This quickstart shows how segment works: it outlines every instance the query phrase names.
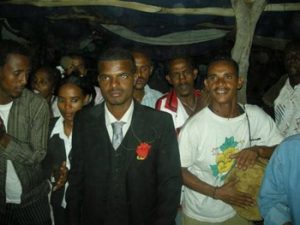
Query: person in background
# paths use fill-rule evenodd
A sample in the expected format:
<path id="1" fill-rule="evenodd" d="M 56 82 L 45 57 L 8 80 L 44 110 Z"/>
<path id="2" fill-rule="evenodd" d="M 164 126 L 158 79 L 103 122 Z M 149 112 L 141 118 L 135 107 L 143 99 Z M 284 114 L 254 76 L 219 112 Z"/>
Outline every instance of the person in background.
<path id="1" fill-rule="evenodd" d="M 60 72 L 61 73 L 61 77 L 64 78 L 65 76 L 69 76 L 73 70 L 72 59 L 70 56 L 63 56 L 60 61 L 60 65 L 56 67 Z"/>
<path id="2" fill-rule="evenodd" d="M 162 96 L 162 93 L 156 90 L 150 88 L 148 84 L 147 84 L 150 76 L 152 75 L 153 67 L 152 63 L 150 58 L 145 52 L 137 50 L 132 50 L 132 54 L 134 58 L 136 67 L 136 74 L 137 78 L 136 82 L 134 86 L 134 90 L 133 95 L 134 99 L 141 103 L 143 105 L 148 106 L 152 108 L 155 108 L 156 101 Z"/>
<path id="3" fill-rule="evenodd" d="M 48 66 L 45 66 L 38 68 L 34 74 L 33 75 L 31 83 L 31 87 L 32 91 L 40 95 L 48 101 L 51 117 L 56 117 L 60 115 L 57 105 L 57 99 L 55 95 L 56 87 L 59 81 L 60 77 L 57 70 Z"/>
<path id="4" fill-rule="evenodd" d="M 62 116 L 54 118 L 50 121 L 50 137 L 48 143 L 48 152 L 43 162 L 43 166 L 46 177 L 50 179 L 53 183 L 51 197 L 51 203 L 55 224 L 62 225 L 66 225 L 66 216 L 65 207 L 66 209 L 65 193 L 68 186 L 67 177 L 68 171 L 71 167 L 70 160 L 72 144 L 72 136 L 73 122 L 75 114 L 84 107 L 88 107 L 93 104 L 88 104 L 89 97 L 89 90 L 93 87 L 84 77 L 70 76 L 63 79 L 58 86 L 57 99 L 58 97 L 58 107 Z"/>
<path id="5" fill-rule="evenodd" d="M 33 93 L 25 88 L 31 68 L 30 61 L 30 55 L 28 51 L 25 47 L 14 41 L 6 40 L 0 41 L 0 148 L 0 221 L 1 225 L 51 225 L 50 209 L 48 197 L 49 185 L 43 174 L 41 166 L 41 162 L 46 155 L 49 118 L 50 116 L 49 107 L 45 99 Z"/>
<path id="6" fill-rule="evenodd" d="M 88 73 L 88 69 L 84 57 L 80 55 L 71 55 L 72 63 L 72 72 L 71 72 L 73 75 L 76 74 L 81 77 L 87 77 L 92 83 L 92 75 Z M 94 86 L 95 92 L 96 92 L 96 96 L 94 100 L 95 104 L 95 105 L 99 104 L 103 101 L 103 97 L 100 89 L 98 86 Z"/>
<path id="7" fill-rule="evenodd" d="M 285 65 L 288 76 L 283 86 L 280 90 L 279 96 L 275 99 L 274 103 L 275 121 L 277 126 L 284 137 L 287 137 L 295 134 L 300 133 L 300 71 L 300 41 L 295 41 L 287 44 L 285 51 Z"/>
<path id="8" fill-rule="evenodd" d="M 117 48 L 105 51 L 98 60 L 98 81 L 105 101 L 101 104 L 86 110 L 82 110 L 75 116 L 73 131 L 71 169 L 69 175 L 69 187 L 67 191 L 67 206 L 69 225 L 85 224 L 92 225 L 174 225 L 177 208 L 179 203 L 181 182 L 179 153 L 175 130 L 170 115 L 139 104 L 133 98 L 135 75 L 135 63 L 130 51 Z"/>
<path id="9" fill-rule="evenodd" d="M 167 72 L 166 79 L 168 80 L 169 84 L 173 86 L 173 89 L 172 89 L 158 100 L 156 104 L 156 109 L 160 111 L 165 111 L 172 115 L 174 125 L 178 133 L 180 129 L 184 124 L 189 117 L 197 112 L 204 107 L 207 103 L 207 96 L 198 90 L 194 88 L 194 84 L 196 77 L 197 79 L 198 70 L 194 67 L 192 59 L 189 57 L 183 56 L 179 56 L 169 60 L 167 64 Z"/>
<path id="10" fill-rule="evenodd" d="M 237 102 L 237 96 L 238 90 L 243 86 L 243 81 L 239 76 L 238 64 L 233 59 L 226 57 L 218 57 L 211 61 L 208 66 L 205 82 L 205 86 L 210 96 L 210 100 L 208 106 L 204 108 L 187 121 L 179 135 L 179 145 L 182 169 L 183 183 L 185 186 L 182 206 L 183 210 L 182 225 L 207 225 L 211 224 L 226 225 L 247 225 L 253 224 L 239 216 L 231 206 L 234 205 L 245 208 L 256 205 L 255 199 L 248 193 L 240 192 L 235 189 L 238 180 L 232 180 L 225 184 L 224 181 L 227 174 L 235 165 L 239 169 L 245 170 L 249 167 L 253 166 L 258 157 L 269 158 L 273 152 L 275 146 L 281 142 L 282 138 L 272 118 L 266 114 L 263 110 L 256 106 L 252 105 L 242 105 Z"/>

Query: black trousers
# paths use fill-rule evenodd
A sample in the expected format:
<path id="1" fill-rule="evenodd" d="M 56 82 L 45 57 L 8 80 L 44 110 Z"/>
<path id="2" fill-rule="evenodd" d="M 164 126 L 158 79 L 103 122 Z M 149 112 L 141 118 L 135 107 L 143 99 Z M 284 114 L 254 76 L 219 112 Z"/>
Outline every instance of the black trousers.
<path id="1" fill-rule="evenodd" d="M 59 205 L 54 205 L 52 204 L 53 213 L 54 219 L 54 224 L 57 225 L 66 225 L 67 223 L 66 211 L 65 208 L 64 208 Z"/>
<path id="2" fill-rule="evenodd" d="M 6 204 L 6 209 L 5 213 L 0 213 L 0 225 L 50 225 L 52 224 L 50 214 L 50 210 L 49 201 L 47 196 L 44 197 L 32 203 L 25 206 L 21 206 L 20 204 Z"/>

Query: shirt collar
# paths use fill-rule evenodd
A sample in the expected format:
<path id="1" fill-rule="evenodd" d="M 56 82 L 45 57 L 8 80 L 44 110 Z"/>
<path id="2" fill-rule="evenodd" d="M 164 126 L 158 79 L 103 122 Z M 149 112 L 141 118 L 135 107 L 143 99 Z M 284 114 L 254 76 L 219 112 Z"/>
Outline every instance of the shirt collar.
<path id="1" fill-rule="evenodd" d="M 108 109 L 106 103 L 104 107 L 105 113 L 105 118 L 106 126 L 110 126 L 113 123 L 117 121 L 121 121 L 127 123 L 125 124 L 129 124 L 131 123 L 134 107 L 134 103 L 133 99 L 128 109 L 120 120 L 117 120 L 113 115 Z"/>
<path id="2" fill-rule="evenodd" d="M 64 119 L 61 115 L 56 122 L 54 128 L 52 130 L 50 137 L 51 138 L 56 134 L 61 134 L 61 132 L 64 132 L 64 127 L 63 123 Z"/>

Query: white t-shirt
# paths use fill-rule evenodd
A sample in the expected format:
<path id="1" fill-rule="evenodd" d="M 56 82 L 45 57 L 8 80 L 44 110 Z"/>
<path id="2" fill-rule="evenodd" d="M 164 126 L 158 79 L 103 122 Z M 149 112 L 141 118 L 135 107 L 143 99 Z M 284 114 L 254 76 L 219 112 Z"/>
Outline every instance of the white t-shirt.
<path id="1" fill-rule="evenodd" d="M 276 124 L 281 133 L 284 137 L 287 137 L 295 134 L 300 133 L 300 84 L 297 85 L 293 88 L 290 84 L 289 80 L 288 78 L 285 84 L 282 88 L 279 95 L 276 99 L 274 103 L 275 119 Z"/>
<path id="2" fill-rule="evenodd" d="M 6 195 L 6 202 L 9 203 L 20 204 L 21 202 L 22 187 L 19 179 L 17 175 L 13 164 L 11 160 L 7 160 L 6 177 L 6 183 L 5 187 Z M 4 105 L 0 105 L 0 115 L 4 123 L 4 124 L 7 131 L 8 119 L 10 110 L 13 102 Z"/>
<path id="3" fill-rule="evenodd" d="M 236 153 L 245 148 L 250 146 L 250 138 L 251 140 L 251 146 L 260 145 L 272 146 L 281 142 L 282 138 L 273 120 L 257 106 L 250 105 L 246 105 L 245 113 L 235 118 L 224 118 L 215 114 L 207 107 L 200 111 L 187 122 L 179 134 L 179 147 L 182 167 L 186 167 L 193 174 L 201 180 L 213 186 L 222 186 L 226 175 L 234 165 L 234 161 L 229 158 L 230 155 Z M 183 211 L 186 215 L 199 221 L 215 223 L 216 222 L 222 222 L 229 219 L 235 215 L 235 211 L 231 206 L 220 200 L 216 200 L 208 196 L 203 195 L 186 187 L 183 198 Z M 250 124 L 250 130 L 249 128 L 246 114 L 247 113 Z M 251 131 L 251 138 L 249 135 L 249 130 Z"/>

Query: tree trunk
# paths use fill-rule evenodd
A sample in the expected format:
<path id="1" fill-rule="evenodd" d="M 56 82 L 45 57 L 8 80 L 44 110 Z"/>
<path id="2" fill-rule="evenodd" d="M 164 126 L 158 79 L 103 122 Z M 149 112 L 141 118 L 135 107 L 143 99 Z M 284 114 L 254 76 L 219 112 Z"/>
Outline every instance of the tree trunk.
<path id="1" fill-rule="evenodd" d="M 238 100 L 242 103 L 246 103 L 247 99 L 246 92 L 247 80 L 247 76 L 249 65 L 249 57 L 251 49 L 256 24 L 259 18 L 267 3 L 266 0 L 230 0 L 235 13 L 236 23 L 236 38 L 234 46 L 231 53 L 233 59 L 237 61 L 239 65 L 239 74 L 244 80 L 244 84 L 239 93 Z"/>

